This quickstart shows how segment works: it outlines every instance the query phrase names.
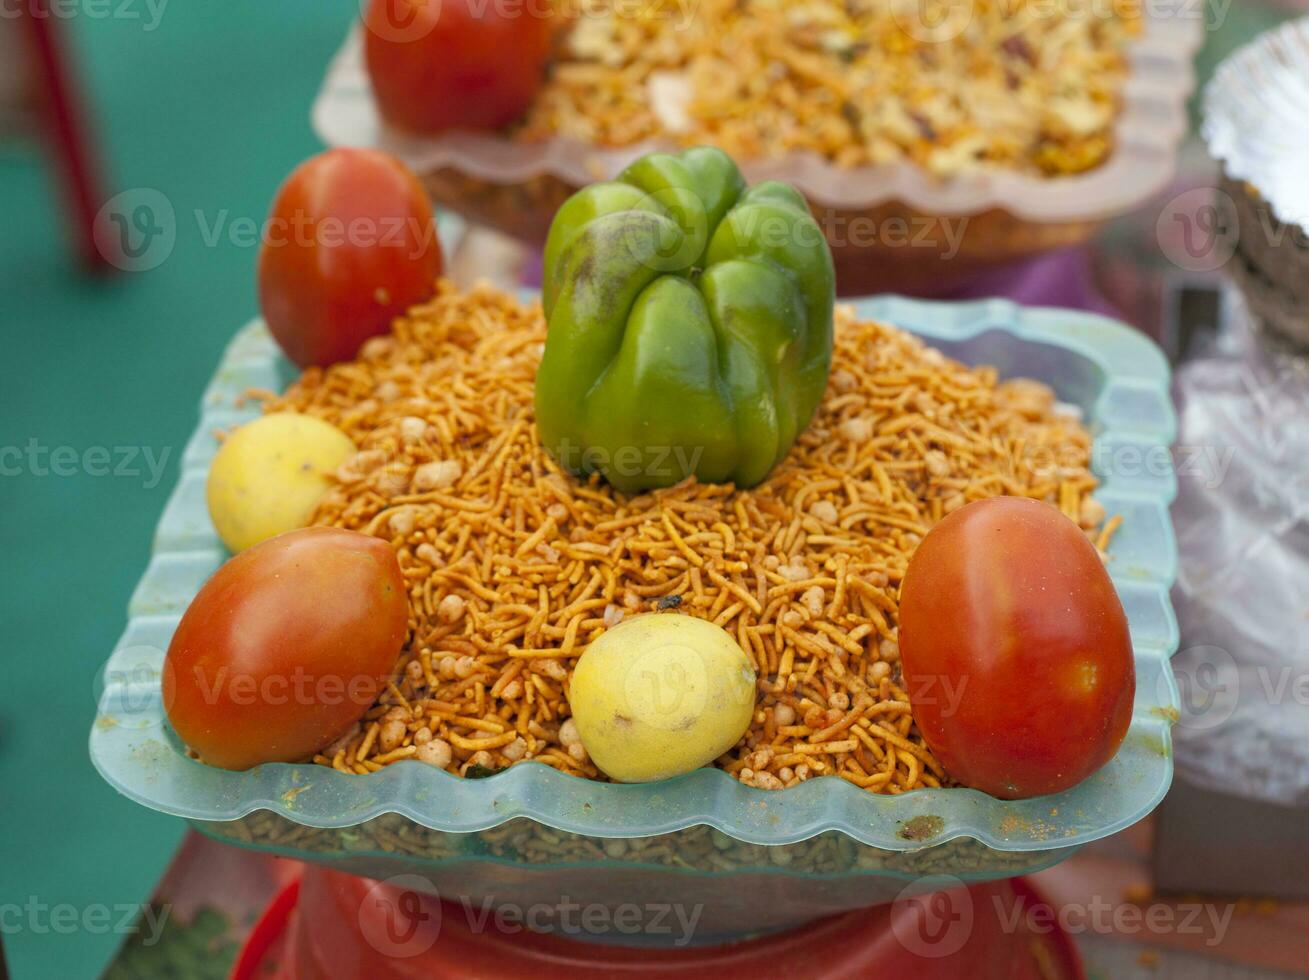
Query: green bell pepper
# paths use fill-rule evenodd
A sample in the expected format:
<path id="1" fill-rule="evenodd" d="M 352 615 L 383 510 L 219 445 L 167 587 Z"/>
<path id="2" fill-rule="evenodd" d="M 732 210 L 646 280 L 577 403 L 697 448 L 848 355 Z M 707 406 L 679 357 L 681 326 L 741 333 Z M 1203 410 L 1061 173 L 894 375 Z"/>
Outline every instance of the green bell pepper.
<path id="1" fill-rule="evenodd" d="M 791 186 L 770 180 L 748 188 L 733 161 L 718 149 L 699 147 L 674 155 L 655 152 L 633 163 L 614 181 L 589 185 L 566 201 L 553 219 L 544 254 L 543 302 L 549 330 L 535 389 L 536 416 L 543 445 L 575 474 L 598 473 L 627 493 L 671 485 L 692 474 L 704 482 L 732 482 L 744 488 L 758 484 L 785 455 L 812 416 L 825 389 L 832 353 L 834 275 L 830 249 L 802 197 Z"/>

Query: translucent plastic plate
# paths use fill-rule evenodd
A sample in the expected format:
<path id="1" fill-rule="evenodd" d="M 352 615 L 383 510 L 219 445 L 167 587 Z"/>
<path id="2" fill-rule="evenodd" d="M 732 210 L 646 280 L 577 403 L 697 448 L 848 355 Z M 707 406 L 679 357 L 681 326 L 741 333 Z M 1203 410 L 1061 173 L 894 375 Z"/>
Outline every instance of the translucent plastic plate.
<path id="1" fill-rule="evenodd" d="M 1085 242 L 1106 219 L 1144 205 L 1172 180 L 1179 146 L 1187 131 L 1186 102 L 1195 81 L 1190 61 L 1204 38 L 1204 5 L 1144 4 L 1144 31 L 1127 46 L 1129 73 L 1123 85 L 1111 156 L 1100 167 L 1058 179 L 1004 170 L 974 172 L 943 181 L 907 160 L 845 169 L 809 152 L 737 161 L 750 182 L 776 178 L 793 184 L 806 196 L 829 237 L 842 296 L 891 290 L 931 296 L 947 296 L 998 265 Z M 564 135 L 529 144 L 497 132 L 454 131 L 437 135 L 409 134 L 385 125 L 377 112 L 362 52 L 362 27 L 355 26 L 330 66 L 311 111 L 315 131 L 328 146 L 373 146 L 399 157 L 421 177 L 434 200 L 470 220 L 540 248 L 557 208 L 577 189 L 599 179 L 612 179 L 634 159 L 652 150 L 675 148 L 667 139 L 614 148 L 594 145 Z M 913 232 L 909 248 L 895 228 Z"/>
<path id="2" fill-rule="evenodd" d="M 1114 153 L 1104 165 L 1069 178 L 1053 179 L 1004 170 L 974 173 L 952 180 L 940 181 L 910 162 L 845 169 L 805 151 L 782 157 L 738 160 L 750 182 L 775 178 L 794 184 L 811 200 L 835 208 L 867 208 L 896 199 L 926 213 L 958 215 L 998 208 L 1036 222 L 1100 219 L 1131 209 L 1164 187 L 1174 172 L 1176 147 L 1186 132 L 1185 103 L 1195 81 L 1189 60 L 1203 41 L 1203 12 L 1170 10 L 1147 3 L 1143 34 L 1128 44 L 1129 72 L 1114 133 Z M 612 179 L 635 158 L 654 150 L 676 148 L 668 141 L 650 141 L 623 147 L 603 147 L 560 136 L 541 142 L 521 142 L 497 133 L 458 131 L 432 136 L 405 133 L 386 126 L 378 114 L 363 59 L 362 28 L 356 24 L 332 62 L 311 112 L 316 133 L 329 145 L 376 146 L 399 157 L 421 175 L 448 166 L 499 184 L 517 184 L 548 174 L 579 188 L 598 179 Z"/>
<path id="3" fill-rule="evenodd" d="M 639 859 L 611 841 L 684 832 L 692 843 L 716 828 L 713 862 L 665 861 L 691 870 L 788 872 L 789 854 L 808 855 L 791 873 L 909 877 L 942 870 L 968 878 L 1002 877 L 1035 868 L 1142 819 L 1163 797 L 1173 775 L 1170 725 L 1180 703 L 1168 662 L 1179 640 L 1168 591 L 1176 575 L 1176 547 L 1167 510 L 1176 488 L 1168 447 L 1175 430 L 1166 362 L 1151 342 L 1123 324 L 1081 312 L 1023 308 L 1001 301 L 948 305 L 881 296 L 855 304 L 861 316 L 887 321 L 921 334 L 953 358 L 1049 382 L 1063 401 L 1080 407 L 1095 432 L 1094 465 L 1103 482 L 1096 496 L 1125 522 L 1111 544 L 1109 569 L 1128 614 L 1136 659 L 1137 689 L 1132 725 L 1120 752 L 1103 770 L 1065 794 L 1022 801 L 1001 801 L 968 789 L 925 789 L 898 796 L 873 795 L 835 777 L 816 778 L 781 792 L 752 789 L 713 768 L 655 784 L 619 785 L 572 778 L 540 763 L 520 764 L 487 779 L 463 780 L 421 763 L 405 761 L 363 778 L 312 765 L 266 764 L 245 772 L 228 772 L 191 761 L 164 719 L 158 673 L 175 624 L 200 585 L 227 557 L 210 524 L 203 497 L 207 465 L 217 447 L 212 433 L 257 414 L 254 406 L 236 407 L 240 394 L 251 387 L 280 389 L 294 376 L 260 323 L 250 324 L 235 337 L 203 398 L 201 421 L 183 456 L 182 475 L 157 528 L 152 559 L 131 601 L 128 627 L 105 666 L 103 692 L 90 740 L 91 760 L 115 789 L 153 809 L 196 821 L 224 838 L 377 876 L 452 862 L 539 864 L 554 846 L 565 864 L 598 866 Z M 816 853 L 816 840 L 850 858 Z M 792 851 L 752 845 L 797 845 Z"/>

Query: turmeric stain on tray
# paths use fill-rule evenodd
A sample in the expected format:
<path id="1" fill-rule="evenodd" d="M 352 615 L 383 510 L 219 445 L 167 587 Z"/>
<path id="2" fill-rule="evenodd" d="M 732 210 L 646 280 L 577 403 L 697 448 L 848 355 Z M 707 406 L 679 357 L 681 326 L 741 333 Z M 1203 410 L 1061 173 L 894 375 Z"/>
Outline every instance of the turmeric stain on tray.
<path id="1" fill-rule="evenodd" d="M 920 841 L 929 840 L 938 836 L 944 830 L 944 821 L 942 817 L 935 815 L 922 815 L 905 822 L 898 832 L 898 836 L 902 839 L 910 841 Z"/>

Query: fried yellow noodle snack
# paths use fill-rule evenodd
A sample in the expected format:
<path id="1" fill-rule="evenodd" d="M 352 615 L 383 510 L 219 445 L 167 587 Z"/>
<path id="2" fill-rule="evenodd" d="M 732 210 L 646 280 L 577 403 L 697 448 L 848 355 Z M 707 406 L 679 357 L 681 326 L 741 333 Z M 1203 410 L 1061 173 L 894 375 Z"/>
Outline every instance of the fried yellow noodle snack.
<path id="1" fill-rule="evenodd" d="M 1089 495 L 1097 483 L 1089 471 L 1090 437 L 1073 416 L 1060 411 L 1049 388 L 1027 380 L 998 383 L 993 370 L 964 368 L 892 326 L 856 320 L 849 308 L 838 309 L 833 369 L 824 403 L 790 455 L 761 486 L 749 491 L 692 482 L 631 498 L 570 476 L 540 447 L 533 419 L 533 384 L 546 333 L 541 311 L 483 285 L 463 294 L 444 282 L 435 298 L 396 321 L 392 336 L 370 340 L 357 361 L 307 372 L 266 410 L 302 411 L 333 422 L 353 438 L 361 451 L 344 464 L 314 520 L 379 535 L 393 543 L 410 588 L 411 634 L 403 668 L 365 720 L 315 761 L 362 774 L 411 757 L 469 776 L 532 759 L 585 778 L 599 778 L 569 719 L 568 688 L 571 668 L 588 643 L 626 616 L 654 610 L 709 619 L 731 632 L 759 667 L 758 704 L 746 738 L 716 764 L 747 784 L 772 789 L 831 773 L 872 791 L 894 793 L 943 783 L 945 776 L 915 730 L 898 669 L 897 589 L 914 547 L 933 524 L 968 501 L 1008 492 L 1053 502 L 1095 536 L 1105 512 Z"/>

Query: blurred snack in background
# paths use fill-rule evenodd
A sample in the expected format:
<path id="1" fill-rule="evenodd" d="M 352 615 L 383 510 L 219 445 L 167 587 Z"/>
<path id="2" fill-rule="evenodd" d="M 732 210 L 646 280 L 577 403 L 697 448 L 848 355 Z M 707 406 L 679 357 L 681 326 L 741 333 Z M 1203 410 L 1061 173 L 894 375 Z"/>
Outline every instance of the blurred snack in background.
<path id="1" fill-rule="evenodd" d="M 706 2 L 692 6 L 657 3 L 637 15 L 623 6 L 598 1 L 565 7 L 561 36 L 543 87 L 518 127 L 417 136 L 382 123 L 364 63 L 362 28 L 353 34 L 332 66 L 314 109 L 314 125 L 327 144 L 379 146 L 400 157 L 418 173 L 435 199 L 468 218 L 539 247 L 554 212 L 578 187 L 616 174 L 646 151 L 710 142 L 738 155 L 748 180 L 785 179 L 804 193 L 833 250 L 839 290 L 846 295 L 882 290 L 949 295 L 996 266 L 1086 241 L 1105 219 L 1138 207 L 1169 183 L 1185 127 L 1184 103 L 1193 81 L 1189 63 L 1202 35 L 1202 19 L 1123 2 L 1104 10 L 940 3 L 859 5 Z"/>
<path id="2" fill-rule="evenodd" d="M 1052 177 L 1090 170 L 1107 160 L 1115 143 L 1114 127 L 1129 70 L 1127 43 L 1143 34 L 1144 22 L 1139 3 L 1126 0 L 1101 13 L 1079 8 L 1054 17 L 1022 4 L 980 3 L 967 8 L 944 2 L 839 3 L 834 0 L 702 0 L 688 17 L 680 3 L 658 0 L 633 13 L 619 1 L 595 0 L 576 19 L 561 46 L 548 81 L 513 137 L 530 142 L 562 135 L 600 146 L 625 146 L 663 137 L 687 147 L 709 142 L 742 159 L 773 158 L 809 151 L 845 169 L 907 159 L 942 178 L 992 168 Z"/>

